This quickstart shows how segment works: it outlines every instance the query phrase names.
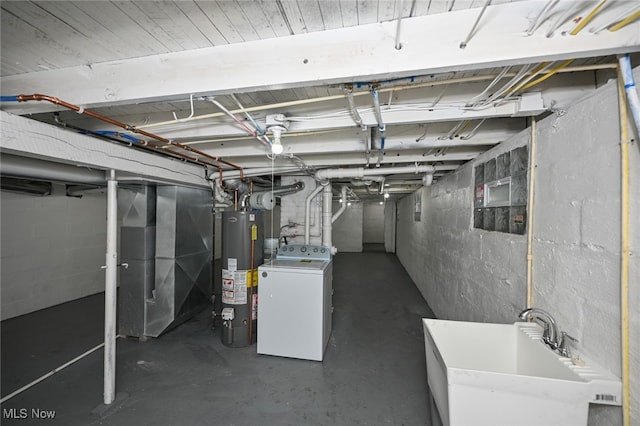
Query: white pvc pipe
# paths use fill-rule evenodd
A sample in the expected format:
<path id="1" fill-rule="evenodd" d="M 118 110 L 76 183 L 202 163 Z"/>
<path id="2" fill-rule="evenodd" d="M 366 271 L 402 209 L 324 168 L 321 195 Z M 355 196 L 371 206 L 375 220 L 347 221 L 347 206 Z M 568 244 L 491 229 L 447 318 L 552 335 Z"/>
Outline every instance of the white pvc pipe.
<path id="1" fill-rule="evenodd" d="M 372 169 L 358 168 L 349 168 L 323 169 L 316 172 L 316 178 L 322 180 L 338 178 L 356 178 L 361 179 L 367 176 L 376 176 L 397 174 L 412 173 L 418 174 L 423 173 L 432 173 L 435 171 L 435 167 L 430 165 L 419 165 L 417 166 L 409 166 L 389 167 Z"/>
<path id="2" fill-rule="evenodd" d="M 320 184 L 305 198 L 305 229 L 304 233 L 305 237 L 305 244 L 309 245 L 310 241 L 310 207 L 312 199 L 324 188 Z"/>
<path id="3" fill-rule="evenodd" d="M 333 197 L 331 184 L 330 183 L 323 187 L 323 192 L 322 196 L 323 200 L 322 211 L 323 211 L 322 218 L 322 246 L 329 248 L 332 254 L 335 254 L 335 250 L 332 246 L 332 197 Z"/>
<path id="4" fill-rule="evenodd" d="M 347 186 L 343 184 L 341 192 L 342 205 L 338 211 L 332 216 L 332 220 L 331 221 L 332 223 L 336 221 L 343 213 L 346 209 L 347 205 Z"/>
<path id="5" fill-rule="evenodd" d="M 117 194 L 118 183 L 115 174 L 115 170 L 110 170 L 110 174 L 108 182 L 107 205 L 107 234 L 106 255 L 105 284 L 105 315 L 104 370 L 104 404 L 111 404 L 115 399 L 115 385 L 116 363 L 115 355 L 116 343 L 116 302 L 117 280 Z"/>
<path id="6" fill-rule="evenodd" d="M 243 176 L 248 177 L 265 175 L 273 173 L 277 174 L 296 171 L 301 170 L 295 166 L 283 166 L 281 167 L 270 167 L 254 168 L 244 169 Z M 223 181 L 227 179 L 240 177 L 240 171 L 238 170 L 223 171 Z M 215 176 L 218 181 L 219 179 L 219 173 L 215 173 L 211 175 L 212 179 Z"/>
<path id="7" fill-rule="evenodd" d="M 629 55 L 627 54 L 618 58 L 625 89 L 627 100 L 631 114 L 635 123 L 636 130 L 640 133 L 640 101 L 637 89 L 635 83 Z"/>

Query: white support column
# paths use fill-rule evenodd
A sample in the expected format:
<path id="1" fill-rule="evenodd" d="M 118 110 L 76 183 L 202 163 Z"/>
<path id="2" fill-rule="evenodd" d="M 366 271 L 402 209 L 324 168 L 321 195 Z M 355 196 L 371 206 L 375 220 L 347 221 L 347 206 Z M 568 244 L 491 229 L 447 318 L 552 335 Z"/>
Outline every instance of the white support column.
<path id="1" fill-rule="evenodd" d="M 104 404 L 111 404 L 115 399 L 116 354 L 116 302 L 117 280 L 117 189 L 118 185 L 115 174 L 115 170 L 111 169 L 109 173 L 107 199 L 107 234 L 105 280 L 105 333 L 104 356 Z"/>

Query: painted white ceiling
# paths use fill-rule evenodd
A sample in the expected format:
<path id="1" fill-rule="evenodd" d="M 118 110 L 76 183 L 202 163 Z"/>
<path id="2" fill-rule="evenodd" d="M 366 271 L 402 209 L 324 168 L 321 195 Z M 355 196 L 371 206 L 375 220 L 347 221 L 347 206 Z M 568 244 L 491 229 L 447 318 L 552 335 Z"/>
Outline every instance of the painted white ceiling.
<path id="1" fill-rule="evenodd" d="M 605 28 L 638 10 L 638 1 L 608 1 L 576 35 L 570 35 L 600 2 L 582 1 L 494 1 L 476 0 L 441 0 L 111 1 L 2 1 L 1 56 L 2 96 L 43 93 L 133 126 L 126 131 L 47 102 L 2 103 L 2 110 L 47 122 L 90 131 L 117 131 L 146 140 L 132 128 L 155 134 L 245 168 L 288 167 L 303 163 L 311 168 L 356 167 L 427 164 L 436 166 L 436 179 L 527 127 L 530 118 L 562 109 L 615 74 L 615 54 L 640 51 L 640 23 L 637 19 L 615 33 Z M 272 161 L 268 148 L 251 136 L 211 101 L 219 102 L 248 127 L 265 129 L 267 115 L 284 114 L 290 126 L 281 139 L 286 151 Z M 385 148 L 381 146 L 372 93 L 374 86 L 378 93 L 385 130 Z M 356 124 L 344 88 L 351 88 L 363 125 Z M 530 84 L 563 64 L 565 68 L 538 84 Z M 401 193 L 412 189 L 406 185 L 395 189 Z"/>

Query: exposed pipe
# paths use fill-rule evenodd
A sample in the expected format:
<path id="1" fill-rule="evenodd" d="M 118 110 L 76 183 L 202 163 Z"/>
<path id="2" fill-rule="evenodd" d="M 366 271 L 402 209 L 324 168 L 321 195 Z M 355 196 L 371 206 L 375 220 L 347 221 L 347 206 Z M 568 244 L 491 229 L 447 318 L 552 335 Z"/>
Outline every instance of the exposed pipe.
<path id="1" fill-rule="evenodd" d="M 371 90 L 373 100 L 374 108 L 374 115 L 376 119 L 381 139 L 381 146 L 379 152 L 378 158 L 377 167 L 379 167 L 384 153 L 386 134 L 386 127 L 383 121 L 381 112 L 378 92 L 377 87 L 373 86 Z"/>
<path id="2" fill-rule="evenodd" d="M 212 97 L 207 97 L 206 100 L 214 104 L 235 122 L 243 128 L 252 136 L 261 143 L 266 146 L 271 146 L 272 144 L 265 135 L 259 135 L 256 130 L 252 129 L 236 117 L 235 117 L 234 113 L 230 111 L 226 108 L 219 102 Z M 241 111 L 248 115 L 248 113 L 245 108 L 241 108 Z"/>
<path id="3" fill-rule="evenodd" d="M 63 364 L 57 367 L 35 380 L 22 387 L 0 399 L 0 404 L 4 403 L 10 399 L 14 397 L 36 385 L 57 373 L 82 359 L 103 347 L 105 343 L 101 343 L 88 350 L 82 354 Z M 117 337 L 123 337 L 118 335 Z"/>
<path id="4" fill-rule="evenodd" d="M 397 50 L 401 50 L 402 46 L 401 41 L 400 43 L 401 23 L 403 18 L 402 13 L 403 5 L 404 1 L 400 0 L 398 16 L 396 32 L 395 45 L 395 49 Z"/>
<path id="5" fill-rule="evenodd" d="M 487 0 L 484 5 L 474 24 L 471 29 L 465 40 L 460 43 L 459 48 L 462 49 L 466 48 L 468 43 L 474 34 L 475 30 L 476 30 L 481 19 L 486 9 L 490 4 L 492 0 Z"/>
<path id="6" fill-rule="evenodd" d="M 244 194 L 241 198 L 240 205 L 243 208 L 250 207 L 263 208 L 253 204 L 262 204 L 253 202 L 255 199 L 256 201 L 265 196 L 270 196 L 272 199 L 276 197 L 280 197 L 296 193 L 300 191 L 305 188 L 304 182 L 298 181 L 293 184 L 285 186 L 275 187 L 271 190 Z"/>
<path id="7" fill-rule="evenodd" d="M 622 64 L 618 71 L 618 92 L 621 138 L 621 260 L 620 268 L 621 312 L 621 352 L 622 374 L 622 394 L 623 426 L 631 426 L 631 415 L 630 369 L 629 360 L 630 356 L 629 335 L 629 150 L 630 140 L 628 132 L 629 127 L 627 105 L 625 101 L 626 84 L 624 84 Z"/>
<path id="8" fill-rule="evenodd" d="M 324 186 L 323 191 L 322 197 L 323 201 L 322 210 L 322 245 L 330 250 L 331 254 L 336 254 L 336 249 L 332 245 L 332 200 L 333 196 L 332 191 L 332 187 L 331 183 Z"/>
<path id="9" fill-rule="evenodd" d="M 247 170 L 242 173 L 245 178 L 253 176 L 258 176 L 266 174 L 279 173 L 286 173 L 298 171 L 300 167 L 290 166 L 284 166 L 271 168 L 273 167 L 252 168 Z M 239 172 L 235 171 L 226 171 L 224 174 L 224 181 L 230 178 L 236 178 L 240 177 Z"/>
<path id="10" fill-rule="evenodd" d="M 609 31 L 613 32 L 617 31 L 640 17 L 640 10 L 637 10 L 637 11 L 626 17 L 616 24 L 609 28 Z"/>
<path id="11" fill-rule="evenodd" d="M 619 25 L 625 22 L 623 26 L 630 22 L 635 18 L 640 17 L 640 8 L 638 8 L 638 5 L 634 5 L 634 6 L 620 14 L 614 19 L 599 27 L 590 29 L 590 33 L 597 34 L 608 27 L 609 31 L 615 31 L 620 28 Z M 630 17 L 632 20 L 627 21 Z"/>
<path id="12" fill-rule="evenodd" d="M 583 19 L 582 19 L 570 33 L 570 35 L 577 35 L 595 16 L 602 8 L 608 0 L 603 0 Z"/>
<path id="13" fill-rule="evenodd" d="M 105 184 L 105 176 L 104 171 L 69 165 L 60 163 L 45 161 L 27 157 L 16 156 L 9 154 L 2 154 L 0 157 L 0 170 L 3 176 L 7 176 L 75 183 L 100 184 Z"/>
<path id="14" fill-rule="evenodd" d="M 39 94 L 25 95 L 21 95 L 14 96 L 18 102 L 35 101 L 46 101 L 63 107 L 99 120 L 120 128 L 145 136 L 168 145 L 173 146 L 209 159 L 216 163 L 223 164 L 240 171 L 241 178 L 244 178 L 241 167 L 217 157 L 208 154 L 186 145 L 181 144 L 148 132 L 105 116 L 61 100 L 51 96 Z M 175 152 L 170 153 L 201 164 L 209 165 L 217 168 L 221 171 L 220 166 L 200 159 L 196 157 Z M 157 149 L 161 147 L 148 141 L 140 140 L 140 144 L 150 146 Z M 160 152 L 166 152 L 161 149 Z M 6 98 L 14 98 L 10 96 Z"/>
<path id="15" fill-rule="evenodd" d="M 557 73 L 562 69 L 565 68 L 573 62 L 573 58 L 565 61 L 545 74 L 523 86 L 518 90 L 525 90 L 538 84 L 544 81 Z"/>
<path id="16" fill-rule="evenodd" d="M 640 100 L 634 79 L 633 72 L 631 66 L 630 58 L 629 54 L 627 54 L 619 57 L 620 77 L 623 81 L 628 105 L 637 131 L 640 135 Z"/>
<path id="17" fill-rule="evenodd" d="M 574 4 L 570 4 L 562 15 L 553 23 L 551 27 L 546 34 L 547 39 L 548 38 L 552 37 L 554 33 L 560 26 L 566 22 L 566 21 L 576 8 Z M 581 3 L 576 2 L 579 9 Z"/>
<path id="18" fill-rule="evenodd" d="M 527 251 L 526 296 L 527 309 L 533 307 L 533 229 L 534 207 L 535 174 L 536 166 L 535 160 L 536 156 L 537 137 L 536 128 L 536 119 L 532 116 L 531 129 L 531 135 L 529 165 L 529 178 L 528 199 L 527 238 Z"/>
<path id="19" fill-rule="evenodd" d="M 353 90 L 351 86 L 349 86 L 344 88 L 344 91 L 347 96 L 350 111 L 353 119 L 356 124 L 361 127 L 363 131 L 366 130 L 366 125 L 363 124 L 363 121 L 356 107 L 354 98 L 353 94 Z"/>
<path id="20" fill-rule="evenodd" d="M 424 173 L 432 173 L 435 171 L 435 167 L 430 165 L 416 165 L 414 166 L 407 166 L 389 167 L 376 169 L 354 168 L 321 169 L 316 172 L 316 178 L 322 180 L 338 178 L 359 178 L 361 179 L 366 176 L 374 176 L 398 174 L 409 173 L 413 173 L 417 174 Z"/>
<path id="21" fill-rule="evenodd" d="M 309 245 L 310 241 L 310 208 L 312 199 L 320 192 L 324 189 L 322 185 L 317 185 L 315 189 L 306 197 L 305 202 L 305 225 L 304 223 L 305 228 L 304 232 L 305 238 L 305 244 Z"/>
<path id="22" fill-rule="evenodd" d="M 226 178 L 223 182 L 225 188 L 231 190 L 237 190 L 241 195 L 244 194 L 249 193 L 250 189 L 248 183 L 243 181 L 238 178 Z"/>
<path id="23" fill-rule="evenodd" d="M 342 204 L 340 208 L 332 217 L 331 222 L 334 223 L 343 213 L 346 209 L 347 205 L 347 186 L 342 184 L 341 193 Z"/>
<path id="24" fill-rule="evenodd" d="M 549 11 L 557 4 L 559 0 L 550 0 L 541 11 L 537 16 L 530 26 L 526 31 L 526 35 L 532 35 L 542 23 L 543 23 L 547 16 Z"/>
<path id="25" fill-rule="evenodd" d="M 103 398 L 104 404 L 108 405 L 112 403 L 115 399 L 116 361 L 116 320 L 117 298 L 117 236 L 118 232 L 117 217 L 117 194 L 118 184 L 116 177 L 115 170 L 111 169 L 109 173 L 107 200 L 107 233 L 105 273 L 105 331 L 104 354 L 104 389 Z"/>
<path id="26" fill-rule="evenodd" d="M 379 89 L 380 93 L 386 92 L 437 86 L 458 83 L 465 83 L 491 80 L 495 78 L 497 74 L 488 74 L 443 80 L 430 81 L 421 83 L 403 84 Z M 339 100 L 343 99 L 343 94 L 339 95 L 333 95 L 315 98 L 304 99 L 268 104 L 245 108 L 244 110 L 231 110 L 232 113 L 252 112 L 286 108 L 294 106 Z M 615 69 L 617 64 L 597 64 L 568 67 L 559 72 L 565 73 L 574 72 L 591 71 L 605 69 Z M 136 129 L 141 129 L 157 127 L 174 124 L 174 120 L 161 122 L 151 123 L 137 126 Z M 220 117 L 226 114 L 222 112 L 216 112 L 193 117 L 190 121 L 200 120 Z M 354 96 L 363 96 L 369 93 L 368 91 L 363 91 L 359 92 L 354 92 Z M 508 78 L 516 75 L 516 73 L 508 73 L 504 77 Z"/>

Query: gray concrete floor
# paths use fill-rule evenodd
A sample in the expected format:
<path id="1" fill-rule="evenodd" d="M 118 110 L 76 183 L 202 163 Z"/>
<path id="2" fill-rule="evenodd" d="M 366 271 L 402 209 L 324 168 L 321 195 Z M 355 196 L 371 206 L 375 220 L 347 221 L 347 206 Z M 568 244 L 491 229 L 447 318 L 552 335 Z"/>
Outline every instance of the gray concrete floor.
<path id="1" fill-rule="evenodd" d="M 220 343 L 219 330 L 212 331 L 208 309 L 163 336 L 144 343 L 120 338 L 117 345 L 117 401 L 109 407 L 102 406 L 102 350 L 98 351 L 3 404 L 2 424 L 105 425 L 430 425 L 421 318 L 434 316 L 395 256 L 378 251 L 365 253 L 339 253 L 334 260 L 334 325 L 324 363 L 258 355 L 255 346 L 244 348 L 227 348 Z M 2 322 L 2 396 L 99 343 L 102 337 L 102 297 L 98 295 Z M 55 419 L 44 421 L 34 417 L 32 409 L 55 411 Z M 26 409 L 27 419 L 8 419 L 10 408 Z"/>

